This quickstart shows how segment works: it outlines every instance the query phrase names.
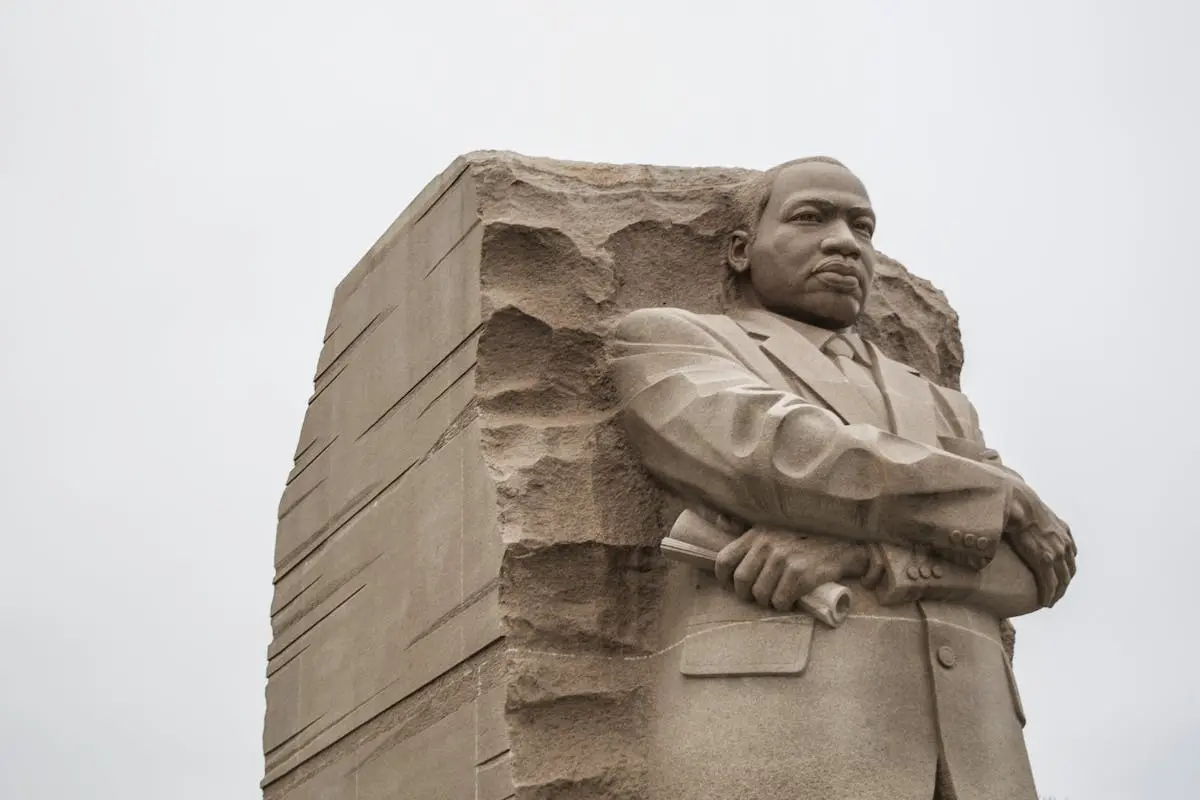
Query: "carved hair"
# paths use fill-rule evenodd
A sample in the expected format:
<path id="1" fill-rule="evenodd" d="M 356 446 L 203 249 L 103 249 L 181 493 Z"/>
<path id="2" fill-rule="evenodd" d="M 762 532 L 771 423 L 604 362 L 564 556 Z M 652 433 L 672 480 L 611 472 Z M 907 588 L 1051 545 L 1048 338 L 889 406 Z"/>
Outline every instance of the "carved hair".
<path id="1" fill-rule="evenodd" d="M 736 188 L 734 194 L 734 204 L 737 212 L 736 219 L 736 227 L 747 232 L 752 239 L 770 198 L 776 180 L 781 172 L 795 165 L 814 162 L 830 164 L 844 169 L 848 169 L 843 163 L 833 158 L 824 156 L 811 156 L 786 161 L 751 177 Z"/>
<path id="2" fill-rule="evenodd" d="M 733 204 L 735 211 L 735 230 L 744 231 L 749 237 L 749 244 L 753 244 L 756 230 L 768 203 L 776 180 L 781 172 L 788 168 L 799 164 L 815 162 L 831 164 L 848 170 L 842 162 L 828 156 L 808 156 L 787 161 L 754 175 L 736 187 L 733 194 Z M 736 273 L 728 262 L 722 292 L 722 300 L 725 305 L 734 304 L 741 295 L 742 283 L 748 279 L 748 275 Z"/>

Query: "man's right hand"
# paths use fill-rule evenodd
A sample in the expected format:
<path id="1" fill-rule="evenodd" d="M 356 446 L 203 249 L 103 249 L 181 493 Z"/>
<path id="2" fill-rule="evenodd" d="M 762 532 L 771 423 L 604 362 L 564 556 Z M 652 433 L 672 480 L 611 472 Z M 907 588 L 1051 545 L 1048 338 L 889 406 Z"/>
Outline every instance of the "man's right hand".
<path id="1" fill-rule="evenodd" d="M 1020 481 L 1015 481 L 1005 520 L 1004 535 L 1017 554 L 1033 573 L 1038 587 L 1040 603 L 1045 607 L 1053 606 L 1063 595 L 1076 570 L 1076 547 L 1068 526 L 1052 512 L 1028 486 Z"/>
<path id="2" fill-rule="evenodd" d="M 722 549 L 716 559 L 715 572 L 720 584 L 734 590 L 742 600 L 757 602 L 761 607 L 790 612 L 802 597 L 822 584 L 863 577 L 870 565 L 870 558 L 865 546 L 857 542 L 767 528 L 753 527 Z"/>

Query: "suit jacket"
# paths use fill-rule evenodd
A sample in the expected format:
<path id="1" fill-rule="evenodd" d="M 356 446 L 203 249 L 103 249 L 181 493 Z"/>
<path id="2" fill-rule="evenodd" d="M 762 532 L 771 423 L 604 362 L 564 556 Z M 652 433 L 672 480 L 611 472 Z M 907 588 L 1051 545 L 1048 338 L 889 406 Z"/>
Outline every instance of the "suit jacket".
<path id="1" fill-rule="evenodd" d="M 888 407 L 887 430 L 862 394 L 823 353 L 781 318 L 761 309 L 743 309 L 731 315 L 698 315 L 677 309 L 643 309 L 626 316 L 614 333 L 613 364 L 628 434 L 648 469 L 683 499 L 750 524 L 793 528 L 874 543 L 885 558 L 887 577 L 879 593 L 854 585 L 851 617 L 838 629 L 817 628 L 804 613 L 778 613 L 741 601 L 695 568 L 673 569 L 664 632 L 667 637 L 652 727 L 656 784 L 661 797 L 930 799 L 940 762 L 944 791 L 961 800 L 1036 798 L 1021 729 L 1024 715 L 1000 637 L 999 619 L 1038 608 L 1033 577 L 1000 538 L 1011 482 L 983 441 L 974 410 L 962 394 L 935 385 L 871 347 L 873 370 Z M 962 554 L 992 558 L 981 572 L 955 566 L 943 557 Z"/>

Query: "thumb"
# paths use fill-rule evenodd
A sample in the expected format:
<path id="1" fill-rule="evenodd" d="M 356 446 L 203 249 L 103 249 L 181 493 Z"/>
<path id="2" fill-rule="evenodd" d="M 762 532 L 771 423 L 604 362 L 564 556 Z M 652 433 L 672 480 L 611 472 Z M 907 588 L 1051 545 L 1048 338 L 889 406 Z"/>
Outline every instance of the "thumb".
<path id="1" fill-rule="evenodd" d="M 838 581 L 842 576 L 843 571 L 840 562 L 836 563 L 824 563 L 814 571 L 812 588 L 816 588 L 827 583 Z"/>

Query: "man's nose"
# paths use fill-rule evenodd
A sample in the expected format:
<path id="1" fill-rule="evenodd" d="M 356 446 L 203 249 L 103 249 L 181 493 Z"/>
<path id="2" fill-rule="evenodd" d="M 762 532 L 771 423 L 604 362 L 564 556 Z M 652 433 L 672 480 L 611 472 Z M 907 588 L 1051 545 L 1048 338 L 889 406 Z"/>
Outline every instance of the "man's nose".
<path id="1" fill-rule="evenodd" d="M 836 253 L 845 257 L 856 257 L 861 255 L 861 249 L 853 232 L 845 220 L 838 220 L 832 223 L 832 228 L 822 242 L 822 249 L 827 252 Z"/>

